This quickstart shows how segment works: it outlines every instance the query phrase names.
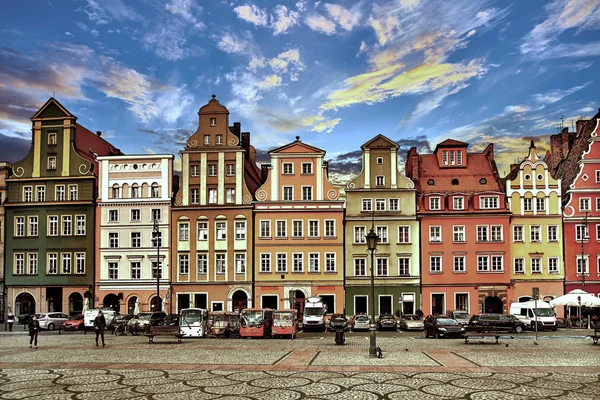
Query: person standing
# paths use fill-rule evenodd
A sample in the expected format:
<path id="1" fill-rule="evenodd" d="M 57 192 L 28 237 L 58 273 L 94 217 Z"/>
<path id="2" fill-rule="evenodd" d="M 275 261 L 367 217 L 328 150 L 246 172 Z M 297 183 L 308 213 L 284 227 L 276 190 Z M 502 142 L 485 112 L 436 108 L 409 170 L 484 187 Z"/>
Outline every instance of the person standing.
<path id="1" fill-rule="evenodd" d="M 38 336 L 40 328 L 39 323 L 39 322 L 34 314 L 31 319 L 28 326 L 29 328 L 30 342 L 29 347 L 32 348 L 32 343 L 36 349 L 38 348 L 37 344 Z"/>
<path id="2" fill-rule="evenodd" d="M 12 312 L 11 308 L 8 308 L 7 316 L 7 320 L 9 331 L 10 332 L 12 332 L 12 328 L 15 320 L 15 317 L 13 313 Z"/>
<path id="3" fill-rule="evenodd" d="M 100 310 L 94 321 L 94 329 L 96 333 L 96 346 L 99 346 L 98 340 L 100 335 L 102 341 L 102 345 L 104 348 L 105 344 L 104 334 L 106 327 L 106 320 L 101 310 Z"/>

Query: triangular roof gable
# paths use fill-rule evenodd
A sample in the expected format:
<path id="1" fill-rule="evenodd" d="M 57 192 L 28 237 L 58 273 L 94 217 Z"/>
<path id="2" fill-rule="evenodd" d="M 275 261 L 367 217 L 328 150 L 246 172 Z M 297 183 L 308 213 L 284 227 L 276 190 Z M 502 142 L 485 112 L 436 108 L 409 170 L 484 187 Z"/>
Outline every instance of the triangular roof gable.
<path id="1" fill-rule="evenodd" d="M 55 98 L 51 97 L 36 113 L 35 115 L 31 117 L 31 120 L 45 118 L 77 118 L 69 112 L 64 106 L 58 102 Z"/>
<path id="2" fill-rule="evenodd" d="M 394 148 L 398 149 L 399 145 L 393 141 L 382 134 L 378 134 L 378 135 L 362 145 L 360 149 L 373 148 Z"/>
<path id="3" fill-rule="evenodd" d="M 268 152 L 269 154 L 280 153 L 312 153 L 325 154 L 325 151 L 321 149 L 312 146 L 304 143 L 298 139 L 293 142 L 272 150 Z"/>

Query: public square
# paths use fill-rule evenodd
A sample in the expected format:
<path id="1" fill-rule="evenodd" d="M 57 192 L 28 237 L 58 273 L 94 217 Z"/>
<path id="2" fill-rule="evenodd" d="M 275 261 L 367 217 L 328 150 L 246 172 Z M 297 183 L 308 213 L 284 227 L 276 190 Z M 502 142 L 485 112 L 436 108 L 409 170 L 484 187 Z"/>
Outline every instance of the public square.
<path id="1" fill-rule="evenodd" d="M 106 348 L 96 347 L 93 334 L 44 332 L 39 336 L 39 349 L 29 349 L 27 333 L 17 330 L 11 334 L 2 332 L 0 336 L 0 399 L 42 398 L 47 399 L 382 399 L 589 399 L 597 399 L 600 393 L 600 346 L 594 346 L 586 330 L 560 330 L 556 333 L 541 332 L 536 340 L 534 332 L 501 337 L 497 345 L 493 339 L 474 340 L 467 345 L 462 339 L 425 339 L 420 332 L 378 332 L 377 344 L 382 348 L 384 357 L 380 359 L 368 357 L 368 332 L 347 333 L 345 346 L 335 346 L 333 333 L 300 333 L 297 339 L 189 339 L 180 344 L 172 337 L 159 337 L 156 344 L 149 344 L 144 336 L 106 336 Z"/>

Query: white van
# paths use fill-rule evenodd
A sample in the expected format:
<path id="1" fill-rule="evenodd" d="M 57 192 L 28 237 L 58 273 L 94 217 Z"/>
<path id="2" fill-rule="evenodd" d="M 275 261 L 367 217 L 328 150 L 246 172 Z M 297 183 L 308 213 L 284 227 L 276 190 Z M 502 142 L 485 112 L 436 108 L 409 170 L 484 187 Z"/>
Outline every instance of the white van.
<path id="1" fill-rule="evenodd" d="M 94 325 L 94 321 L 100 309 L 91 309 L 84 312 L 84 325 L 86 329 L 92 329 Z M 116 314 L 115 310 L 109 309 L 102 309 L 106 322 L 107 327 L 112 321 Z"/>
<path id="2" fill-rule="evenodd" d="M 510 306 L 510 314 L 514 315 L 518 318 L 528 327 L 535 329 L 535 322 L 537 319 L 538 330 L 549 329 L 553 331 L 557 331 L 557 326 L 556 317 L 552 307 L 547 302 L 540 300 L 536 301 L 532 300 L 527 302 L 513 303 Z"/>

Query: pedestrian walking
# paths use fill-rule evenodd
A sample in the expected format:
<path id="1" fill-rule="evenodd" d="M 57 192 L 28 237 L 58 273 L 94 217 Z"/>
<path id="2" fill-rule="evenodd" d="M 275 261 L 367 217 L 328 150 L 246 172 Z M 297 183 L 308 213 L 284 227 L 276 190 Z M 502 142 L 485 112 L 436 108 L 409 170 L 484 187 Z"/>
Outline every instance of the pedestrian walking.
<path id="1" fill-rule="evenodd" d="M 7 322 L 9 330 L 9 332 L 12 332 L 12 328 L 15 320 L 15 317 L 13 313 L 12 312 L 11 308 L 8 308 L 7 317 Z"/>
<path id="2" fill-rule="evenodd" d="M 98 313 L 98 314 L 94 320 L 94 329 L 96 333 L 96 346 L 100 346 L 98 341 L 100 335 L 102 342 L 102 344 L 103 348 L 105 345 L 104 333 L 106 328 L 106 320 L 101 310 Z"/>
<path id="3" fill-rule="evenodd" d="M 40 329 L 39 321 L 37 319 L 35 315 L 31 317 L 31 319 L 28 326 L 29 328 L 30 342 L 29 347 L 32 348 L 32 343 L 37 350 L 38 345 L 37 344 L 39 331 Z"/>

